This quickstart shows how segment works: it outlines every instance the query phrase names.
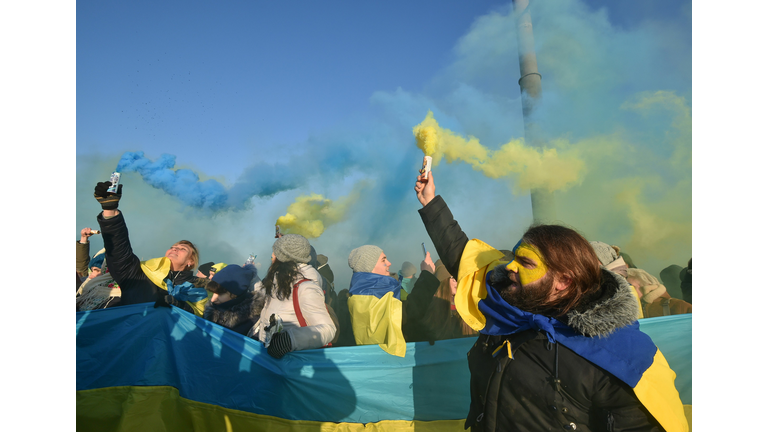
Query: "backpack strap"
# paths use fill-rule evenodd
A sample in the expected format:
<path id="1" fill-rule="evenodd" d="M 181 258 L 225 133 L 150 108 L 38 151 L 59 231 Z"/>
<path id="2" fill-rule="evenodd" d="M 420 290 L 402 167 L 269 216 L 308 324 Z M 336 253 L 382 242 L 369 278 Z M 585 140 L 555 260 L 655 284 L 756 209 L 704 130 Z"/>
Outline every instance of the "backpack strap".
<path id="1" fill-rule="evenodd" d="M 298 288 L 300 284 L 304 282 L 310 280 L 305 278 L 294 284 L 293 289 L 293 294 L 292 292 L 294 310 L 298 320 L 301 327 L 306 327 L 307 325 L 306 321 L 304 318 L 299 305 L 298 294 Z"/>
<path id="2" fill-rule="evenodd" d="M 667 316 L 671 314 L 670 311 L 670 300 L 666 298 L 663 298 L 661 302 L 663 310 L 663 316 Z"/>
<path id="3" fill-rule="evenodd" d="M 311 280 L 305 278 L 293 285 L 293 294 L 292 292 L 294 310 L 298 321 L 301 327 L 306 327 L 307 325 L 306 321 L 301 311 L 298 298 L 298 288 L 301 283 Z M 322 347 L 331 347 L 333 343 L 328 343 Z M 334 323 L 337 328 L 337 334 L 338 332 L 338 324 Z M 326 303 L 326 310 L 328 310 L 328 306 Z M 330 316 L 330 310 L 329 313 Z"/>

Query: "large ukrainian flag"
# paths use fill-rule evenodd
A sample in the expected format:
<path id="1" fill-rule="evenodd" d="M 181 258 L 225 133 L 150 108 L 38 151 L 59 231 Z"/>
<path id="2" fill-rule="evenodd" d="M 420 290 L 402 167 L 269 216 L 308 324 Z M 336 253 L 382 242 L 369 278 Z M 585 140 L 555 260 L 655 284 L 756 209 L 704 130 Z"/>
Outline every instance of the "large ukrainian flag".
<path id="1" fill-rule="evenodd" d="M 407 354 L 402 358 L 387 354 L 376 345 L 319 349 L 289 353 L 280 360 L 270 357 L 260 343 L 176 308 L 154 308 L 151 303 L 76 313 L 77 367 L 77 431 L 373 431 L 462 431 L 470 400 L 466 355 L 476 338 L 407 344 Z M 690 314 L 642 320 L 641 329 L 652 336 L 678 374 L 676 383 L 684 402 L 690 404 L 691 386 Z"/>

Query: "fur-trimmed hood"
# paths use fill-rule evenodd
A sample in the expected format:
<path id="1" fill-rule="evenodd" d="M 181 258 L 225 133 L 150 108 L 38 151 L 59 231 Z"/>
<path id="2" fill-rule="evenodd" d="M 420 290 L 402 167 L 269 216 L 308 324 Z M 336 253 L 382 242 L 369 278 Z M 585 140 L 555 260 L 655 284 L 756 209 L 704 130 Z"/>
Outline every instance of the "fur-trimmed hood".
<path id="1" fill-rule="evenodd" d="M 602 280 L 599 293 L 580 307 L 570 312 L 566 316 L 568 325 L 586 336 L 606 336 L 617 329 L 631 324 L 639 318 L 639 306 L 630 284 L 620 275 L 607 270 L 603 268 L 601 276 Z"/>
<path id="2" fill-rule="evenodd" d="M 251 326 L 257 322 L 264 306 L 265 300 L 264 293 L 259 291 L 242 294 L 246 298 L 242 301 L 233 304 L 231 308 L 226 308 L 226 303 L 221 307 L 216 307 L 211 303 L 210 299 L 206 302 L 204 311 L 203 318 L 243 334 L 249 330 Z M 245 327 L 245 332 L 240 331 L 240 327 Z"/>

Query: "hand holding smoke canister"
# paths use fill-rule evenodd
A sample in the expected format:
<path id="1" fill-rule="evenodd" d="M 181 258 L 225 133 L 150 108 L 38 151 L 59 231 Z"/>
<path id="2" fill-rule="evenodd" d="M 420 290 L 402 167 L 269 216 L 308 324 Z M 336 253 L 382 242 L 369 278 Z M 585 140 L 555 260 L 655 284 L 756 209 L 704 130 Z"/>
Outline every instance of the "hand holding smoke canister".
<path id="1" fill-rule="evenodd" d="M 428 156 L 424 156 L 422 169 L 419 171 L 422 175 L 422 179 L 424 180 L 428 180 L 428 172 L 431 171 L 432 159 L 432 157 Z"/>
<path id="2" fill-rule="evenodd" d="M 280 228 L 279 225 L 276 224 L 275 227 L 276 231 L 275 236 L 275 238 L 279 238 L 283 236 L 282 235 L 280 232 Z"/>
<path id="3" fill-rule="evenodd" d="M 120 173 L 118 172 L 113 172 L 110 178 L 111 185 L 107 190 L 108 193 L 112 193 L 115 194 L 118 192 L 118 188 L 120 180 Z"/>

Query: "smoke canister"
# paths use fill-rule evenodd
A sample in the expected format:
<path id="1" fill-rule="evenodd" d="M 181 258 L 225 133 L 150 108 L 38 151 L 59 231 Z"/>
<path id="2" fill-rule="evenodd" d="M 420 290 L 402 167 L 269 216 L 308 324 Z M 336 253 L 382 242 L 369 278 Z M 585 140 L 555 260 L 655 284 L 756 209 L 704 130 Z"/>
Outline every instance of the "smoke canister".
<path id="1" fill-rule="evenodd" d="M 420 171 L 423 180 L 427 180 L 428 178 L 428 172 L 431 170 L 432 158 L 431 156 L 424 156 L 423 165 L 421 170 Z"/>
<path id="2" fill-rule="evenodd" d="M 112 193 L 115 194 L 118 192 L 118 188 L 120 179 L 120 173 L 118 172 L 113 172 L 110 179 L 111 185 L 107 190 L 108 193 Z"/>

